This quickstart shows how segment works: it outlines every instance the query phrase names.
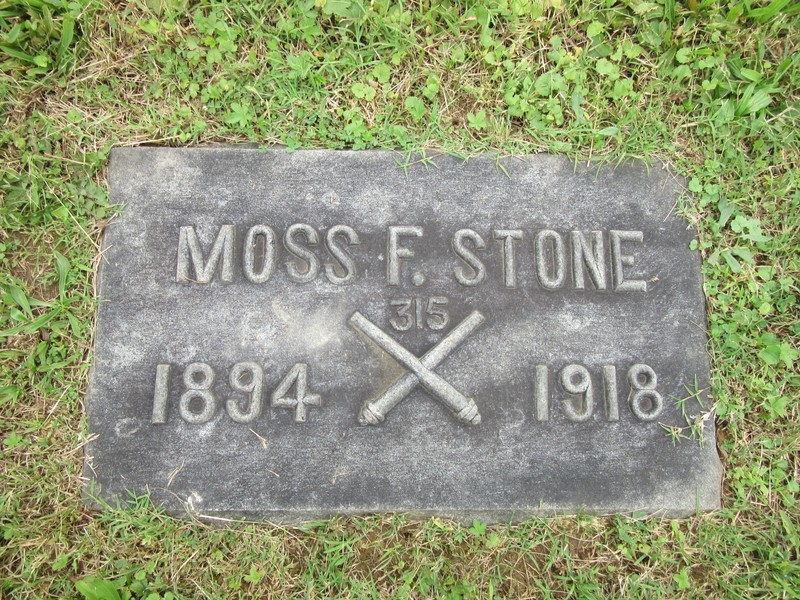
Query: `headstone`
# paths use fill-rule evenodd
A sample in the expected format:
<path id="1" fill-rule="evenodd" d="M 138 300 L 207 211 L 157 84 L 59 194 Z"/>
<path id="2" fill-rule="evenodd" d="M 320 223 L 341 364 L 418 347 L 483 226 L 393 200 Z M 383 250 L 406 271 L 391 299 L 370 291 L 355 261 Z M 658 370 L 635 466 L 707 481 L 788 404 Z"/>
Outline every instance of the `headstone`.
<path id="1" fill-rule="evenodd" d="M 101 263 L 94 363 L 87 403 L 91 443 L 87 446 L 86 471 L 94 497 L 111 503 L 145 492 L 171 513 L 293 522 L 335 515 L 392 511 L 491 521 L 525 518 L 533 514 L 642 512 L 679 516 L 719 507 L 721 471 L 715 444 L 700 258 L 689 248 L 695 233 L 676 209 L 682 186 L 663 165 L 576 166 L 566 158 L 548 155 L 463 160 L 444 155 L 409 156 L 391 152 L 261 150 L 247 147 L 141 148 L 115 149 L 110 170 L 112 198 L 122 213 L 106 230 Z"/>

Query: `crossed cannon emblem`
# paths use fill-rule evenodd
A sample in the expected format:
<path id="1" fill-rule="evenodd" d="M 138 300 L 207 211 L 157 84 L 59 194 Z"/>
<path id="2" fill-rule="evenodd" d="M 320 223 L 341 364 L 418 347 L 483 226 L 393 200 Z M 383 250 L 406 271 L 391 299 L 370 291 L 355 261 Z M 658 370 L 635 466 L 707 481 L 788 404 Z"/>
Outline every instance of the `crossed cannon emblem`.
<path id="1" fill-rule="evenodd" d="M 375 400 L 368 401 L 362 406 L 358 420 L 363 424 L 377 424 L 383 421 L 388 413 L 420 384 L 453 412 L 457 419 L 465 423 L 476 425 L 481 422 L 481 416 L 473 399 L 465 396 L 433 370 L 476 329 L 484 322 L 485 318 L 481 312 L 475 311 L 449 332 L 443 339 L 420 358 L 416 356 L 357 311 L 348 319 L 351 325 L 371 339 L 388 354 L 408 369 L 408 372 L 394 383 Z"/>

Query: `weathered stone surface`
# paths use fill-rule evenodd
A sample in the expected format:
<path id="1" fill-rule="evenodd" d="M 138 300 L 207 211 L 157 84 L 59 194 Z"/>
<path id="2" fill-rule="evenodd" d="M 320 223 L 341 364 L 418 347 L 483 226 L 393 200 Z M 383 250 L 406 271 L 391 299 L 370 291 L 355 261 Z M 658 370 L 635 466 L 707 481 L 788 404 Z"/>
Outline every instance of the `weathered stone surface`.
<path id="1" fill-rule="evenodd" d="M 296 521 L 340 513 L 391 511 L 493 520 L 582 511 L 601 513 L 644 511 L 676 516 L 719 506 L 720 471 L 709 396 L 704 307 L 699 257 L 688 249 L 694 233 L 674 211 L 681 187 L 664 167 L 577 168 L 565 158 L 545 155 L 501 160 L 440 157 L 401 168 L 402 154 L 375 152 L 257 150 L 243 147 L 179 149 L 141 147 L 113 151 L 110 174 L 113 201 L 125 207 L 105 233 L 94 363 L 87 404 L 90 432 L 98 435 L 87 447 L 87 472 L 102 499 L 127 499 L 127 491 L 146 492 L 174 513 Z M 702 446 L 690 438 L 675 444 L 665 427 L 689 435 L 688 422 L 707 416 Z"/>

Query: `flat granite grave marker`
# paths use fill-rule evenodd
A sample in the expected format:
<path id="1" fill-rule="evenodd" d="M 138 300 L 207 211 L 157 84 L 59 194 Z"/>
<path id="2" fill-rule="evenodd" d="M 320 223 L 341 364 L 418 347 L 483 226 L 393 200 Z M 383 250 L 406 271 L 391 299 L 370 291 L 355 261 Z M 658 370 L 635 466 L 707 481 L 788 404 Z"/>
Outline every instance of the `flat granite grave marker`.
<path id="1" fill-rule="evenodd" d="M 576 167 L 566 158 L 548 155 L 464 161 L 445 155 L 403 167 L 403 154 L 368 151 L 262 151 L 250 147 L 114 149 L 110 169 L 112 200 L 123 206 L 121 216 L 105 231 L 95 353 L 87 404 L 91 440 L 86 449 L 86 469 L 95 497 L 111 502 L 146 492 L 171 513 L 297 521 L 333 515 L 390 511 L 492 521 L 524 518 L 533 514 L 644 512 L 678 516 L 719 507 L 721 474 L 711 407 L 700 258 L 688 248 L 694 233 L 674 209 L 682 187 L 663 166 Z"/>

